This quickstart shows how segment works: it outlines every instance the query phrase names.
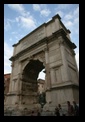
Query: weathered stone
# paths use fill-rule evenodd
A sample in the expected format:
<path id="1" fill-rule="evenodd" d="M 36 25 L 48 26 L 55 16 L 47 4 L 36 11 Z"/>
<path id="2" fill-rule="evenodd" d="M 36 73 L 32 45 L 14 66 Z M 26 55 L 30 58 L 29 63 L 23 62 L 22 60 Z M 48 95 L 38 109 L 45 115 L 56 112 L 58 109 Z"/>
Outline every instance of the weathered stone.
<path id="1" fill-rule="evenodd" d="M 25 37 L 21 39 L 18 43 L 13 45 L 14 47 L 14 53 L 12 57 L 9 59 L 11 60 L 13 65 L 12 69 L 10 85 L 9 92 L 7 96 L 6 102 L 4 107 L 7 108 L 7 106 L 10 106 L 10 108 L 14 108 L 14 111 L 10 110 L 10 112 L 7 112 L 7 114 L 11 116 L 16 114 L 22 116 L 30 115 L 28 111 L 36 110 L 36 112 L 41 109 L 38 103 L 38 97 L 37 90 L 38 86 L 37 85 L 37 81 L 38 75 L 40 71 L 45 68 L 45 74 L 46 72 L 45 80 L 46 100 L 47 102 L 43 109 L 47 106 L 49 109 L 49 111 L 54 111 L 56 105 L 60 103 L 60 104 L 65 105 L 68 99 L 71 103 L 74 99 L 78 104 L 79 100 L 79 87 L 78 72 L 75 60 L 74 53 L 75 44 L 71 42 L 68 29 L 64 26 L 60 19 L 61 19 L 59 15 L 54 16 L 51 21 L 42 25 L 29 34 Z M 19 108 L 15 109 L 17 105 L 18 107 Z M 28 108 L 25 111 L 24 108 Z M 6 111 L 3 113 L 6 115 Z M 7 111 L 9 111 L 8 108 Z"/>

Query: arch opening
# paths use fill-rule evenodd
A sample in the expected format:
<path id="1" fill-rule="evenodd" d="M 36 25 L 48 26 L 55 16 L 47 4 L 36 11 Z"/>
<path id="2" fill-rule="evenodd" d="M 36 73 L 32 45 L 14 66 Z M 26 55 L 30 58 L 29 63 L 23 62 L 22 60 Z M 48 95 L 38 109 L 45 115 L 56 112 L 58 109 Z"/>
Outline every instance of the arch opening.
<path id="1" fill-rule="evenodd" d="M 31 103 L 36 102 L 38 103 L 38 98 L 37 100 L 38 95 L 37 97 L 38 87 L 38 82 L 37 82 L 39 74 L 44 68 L 45 70 L 44 64 L 43 66 L 43 62 L 41 62 L 38 60 L 30 60 L 30 61 L 25 67 L 23 71 L 23 75 L 22 82 L 23 80 L 22 85 L 22 93 L 24 94 L 23 98 L 23 102 L 24 100 L 26 104 L 27 102 L 27 104 L 33 102 Z"/>
<path id="2" fill-rule="evenodd" d="M 30 61 L 25 67 L 23 71 L 24 81 L 27 81 L 28 83 L 28 79 L 33 80 L 31 81 L 36 81 L 40 72 L 42 72 L 45 68 L 43 64 L 43 62 L 41 62 L 38 60 L 30 60 Z"/>

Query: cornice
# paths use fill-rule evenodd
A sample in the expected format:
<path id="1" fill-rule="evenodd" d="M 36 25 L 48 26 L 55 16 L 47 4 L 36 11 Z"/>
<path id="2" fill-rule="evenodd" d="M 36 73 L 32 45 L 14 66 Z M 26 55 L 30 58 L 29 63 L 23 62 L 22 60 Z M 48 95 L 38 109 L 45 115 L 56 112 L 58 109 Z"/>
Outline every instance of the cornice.
<path id="1" fill-rule="evenodd" d="M 33 48 L 38 46 L 43 43 L 44 43 L 48 44 L 49 42 L 54 40 L 54 38 L 56 38 L 57 36 L 57 38 L 61 36 L 62 36 L 62 37 L 71 49 L 75 49 L 76 47 L 77 46 L 73 43 L 66 37 L 67 33 L 61 28 L 61 29 L 53 33 L 52 34 L 51 36 L 43 38 L 43 39 L 38 42 L 23 50 L 14 56 L 12 56 L 9 60 L 13 61 L 14 60 L 29 50 L 33 49 Z"/>

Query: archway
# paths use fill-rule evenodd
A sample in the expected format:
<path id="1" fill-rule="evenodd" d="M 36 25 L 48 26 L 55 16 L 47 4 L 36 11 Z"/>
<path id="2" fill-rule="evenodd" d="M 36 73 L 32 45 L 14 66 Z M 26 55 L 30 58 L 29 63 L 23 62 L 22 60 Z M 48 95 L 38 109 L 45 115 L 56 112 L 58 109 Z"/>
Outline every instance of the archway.
<path id="1" fill-rule="evenodd" d="M 71 101 L 75 100 L 75 101 L 79 102 L 79 90 L 78 73 L 75 60 L 75 54 L 74 50 L 76 46 L 70 39 L 70 34 L 69 36 L 70 31 L 64 26 L 59 15 L 55 15 L 57 16 L 52 17 L 52 19 L 50 22 L 43 24 L 39 27 L 27 35 L 23 38 L 17 43 L 13 45 L 14 49 L 14 51 L 13 55 L 10 59 L 12 62 L 12 69 L 10 85 L 9 92 L 6 99 L 5 107 L 9 112 L 8 107 L 9 106 L 12 110 L 13 106 L 16 111 L 17 116 L 17 112 L 16 108 L 19 108 L 20 114 L 21 115 L 23 115 L 22 111 L 26 106 L 28 109 L 32 109 L 35 110 L 33 106 L 36 106 L 37 100 L 37 79 L 40 71 L 45 68 L 45 72 L 46 74 L 45 78 L 46 94 L 46 102 L 47 102 L 44 108 L 49 106 L 49 108 L 51 111 L 55 109 L 57 103 L 63 104 L 66 103 L 67 99 Z M 11 111 L 12 115 L 15 113 Z M 49 28 L 52 26 L 52 29 Z"/>
<path id="2" fill-rule="evenodd" d="M 22 103 L 25 104 L 29 104 L 38 103 L 38 98 L 37 100 L 38 96 L 37 93 L 38 89 L 37 80 L 39 73 L 45 68 L 43 64 L 43 63 L 38 60 L 30 60 L 30 61 L 25 67 L 23 71 L 23 72 L 22 76 L 23 74 L 22 81 L 22 95 L 23 93 L 22 99 Z"/>

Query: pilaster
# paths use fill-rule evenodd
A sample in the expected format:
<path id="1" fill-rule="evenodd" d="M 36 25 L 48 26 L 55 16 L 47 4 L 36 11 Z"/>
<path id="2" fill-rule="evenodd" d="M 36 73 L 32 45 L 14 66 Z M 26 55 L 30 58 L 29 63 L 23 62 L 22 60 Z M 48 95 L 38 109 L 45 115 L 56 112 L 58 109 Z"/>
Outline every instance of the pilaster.
<path id="1" fill-rule="evenodd" d="M 70 80 L 69 75 L 69 73 L 67 61 L 65 49 L 64 41 L 62 37 L 57 38 L 59 39 L 60 50 L 61 52 L 62 59 L 63 67 L 61 68 L 62 76 L 62 80 L 65 81 L 69 81 Z"/>

